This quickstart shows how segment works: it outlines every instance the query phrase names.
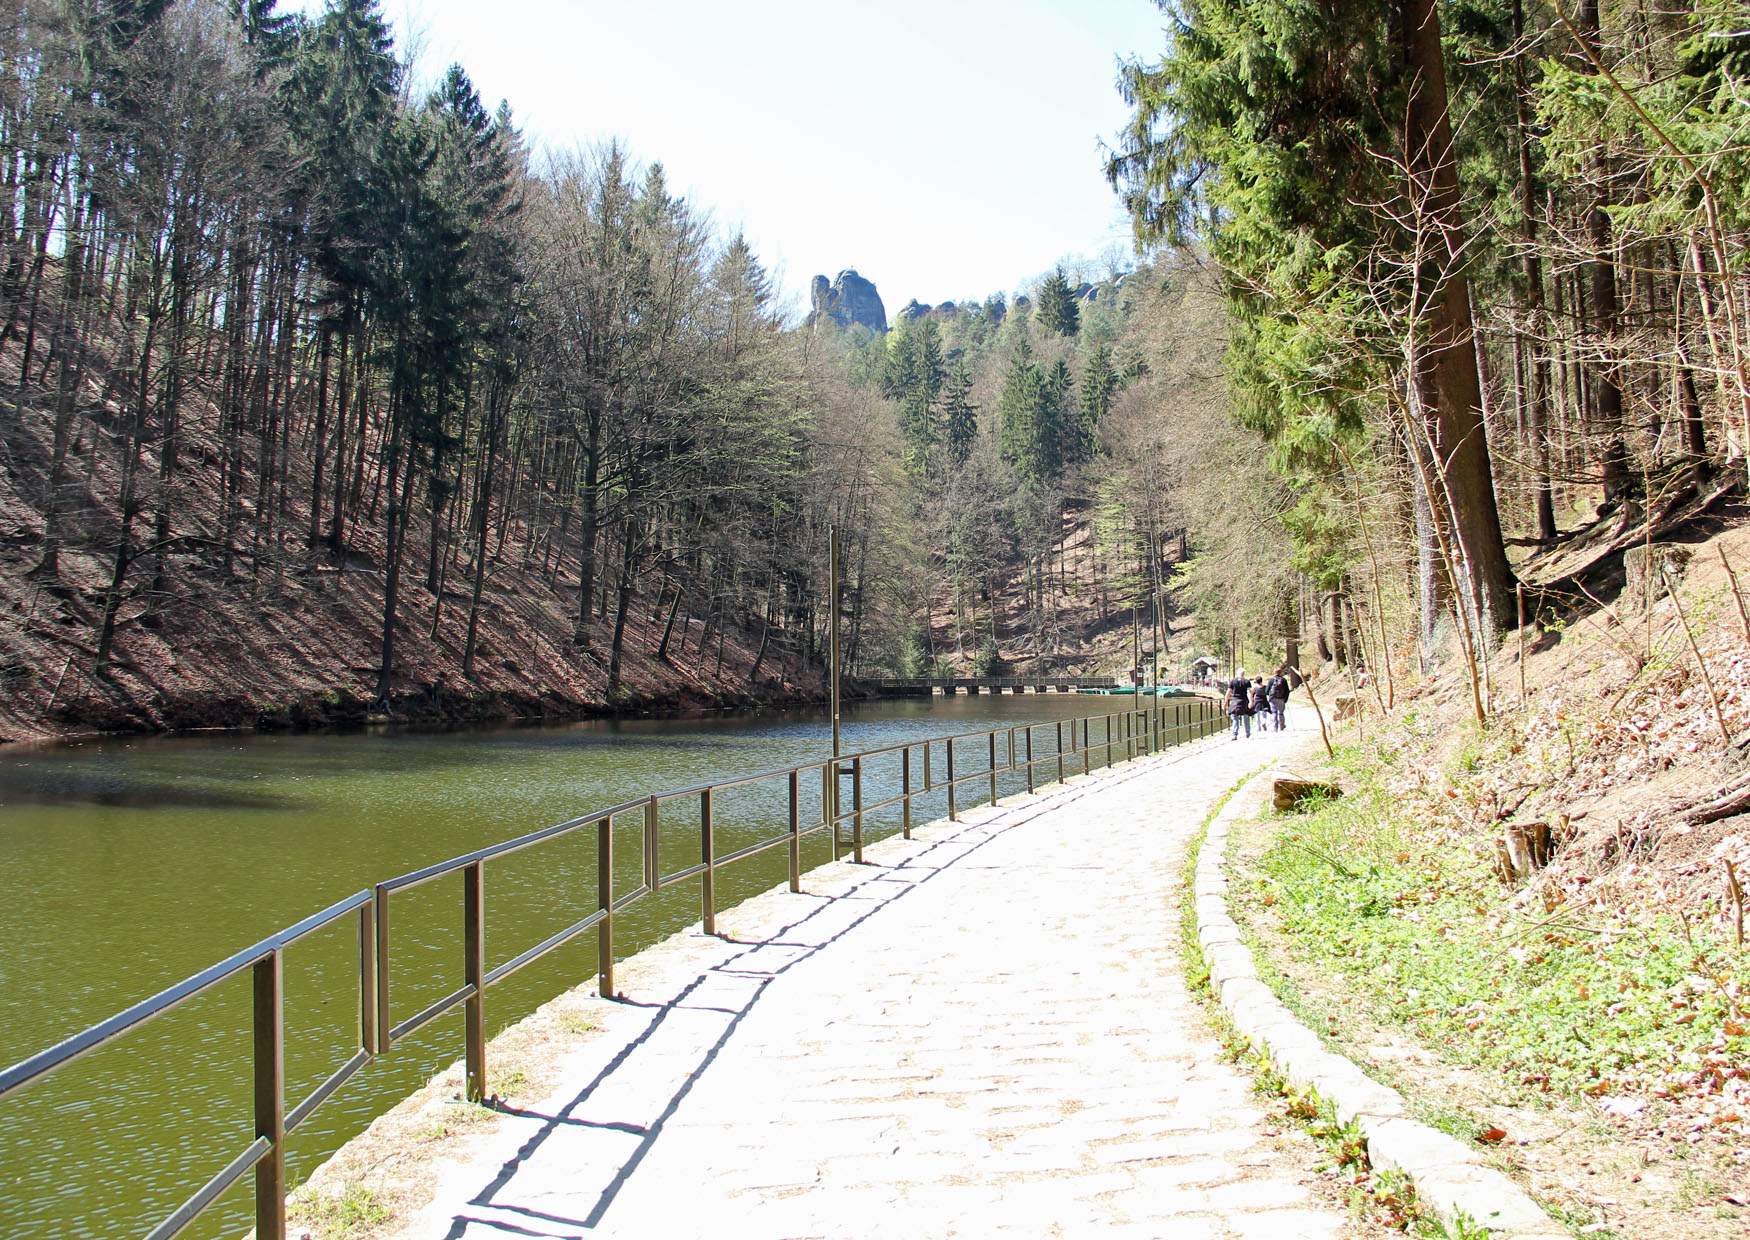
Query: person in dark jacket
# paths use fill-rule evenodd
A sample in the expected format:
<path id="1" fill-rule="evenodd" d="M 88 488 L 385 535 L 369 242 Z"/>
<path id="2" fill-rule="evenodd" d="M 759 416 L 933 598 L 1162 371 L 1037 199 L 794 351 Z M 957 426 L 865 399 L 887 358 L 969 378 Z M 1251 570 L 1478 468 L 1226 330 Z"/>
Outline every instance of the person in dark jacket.
<path id="1" fill-rule="evenodd" d="M 1268 699 L 1274 726 L 1277 731 L 1285 730 L 1285 709 L 1292 687 L 1285 667 L 1279 670 L 1269 683 L 1268 690 Z"/>
<path id="2" fill-rule="evenodd" d="M 1250 701 L 1252 713 L 1258 718 L 1259 732 L 1267 731 L 1270 710 L 1266 685 L 1262 677 L 1253 679 L 1250 690 Z"/>
<path id="3" fill-rule="evenodd" d="M 1229 682 L 1225 706 L 1232 720 L 1232 739 L 1238 740 L 1243 722 L 1246 737 L 1251 737 L 1251 707 L 1250 682 L 1243 669 L 1239 669 L 1233 680 Z"/>

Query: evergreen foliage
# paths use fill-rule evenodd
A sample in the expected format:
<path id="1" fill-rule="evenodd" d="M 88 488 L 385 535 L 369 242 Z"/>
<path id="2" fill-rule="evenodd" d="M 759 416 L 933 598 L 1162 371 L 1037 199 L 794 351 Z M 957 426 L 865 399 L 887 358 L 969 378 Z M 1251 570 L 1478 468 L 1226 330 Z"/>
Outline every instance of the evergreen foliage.
<path id="1" fill-rule="evenodd" d="M 1043 331 L 1060 336 L 1073 337 L 1080 331 L 1080 309 L 1064 271 L 1059 267 L 1040 285 L 1034 310 L 1034 318 Z"/>

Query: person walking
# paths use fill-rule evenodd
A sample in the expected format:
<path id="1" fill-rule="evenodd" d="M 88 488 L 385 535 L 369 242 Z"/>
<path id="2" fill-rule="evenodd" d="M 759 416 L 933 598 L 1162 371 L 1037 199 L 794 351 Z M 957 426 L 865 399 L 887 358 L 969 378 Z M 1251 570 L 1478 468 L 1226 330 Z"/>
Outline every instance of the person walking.
<path id="1" fill-rule="evenodd" d="M 1226 704 L 1232 723 L 1231 739 L 1238 740 L 1243 725 L 1247 737 L 1251 737 L 1251 707 L 1250 684 L 1243 668 L 1237 670 L 1234 679 L 1229 683 Z"/>
<path id="2" fill-rule="evenodd" d="M 1262 677 L 1253 679 L 1250 689 L 1250 704 L 1253 715 L 1257 716 L 1259 732 L 1268 731 L 1269 714 L 1270 710 L 1266 685 Z"/>
<path id="3" fill-rule="evenodd" d="M 1268 700 L 1275 730 L 1279 732 L 1285 729 L 1285 711 L 1292 687 L 1285 666 L 1275 674 L 1269 683 L 1268 690 Z"/>

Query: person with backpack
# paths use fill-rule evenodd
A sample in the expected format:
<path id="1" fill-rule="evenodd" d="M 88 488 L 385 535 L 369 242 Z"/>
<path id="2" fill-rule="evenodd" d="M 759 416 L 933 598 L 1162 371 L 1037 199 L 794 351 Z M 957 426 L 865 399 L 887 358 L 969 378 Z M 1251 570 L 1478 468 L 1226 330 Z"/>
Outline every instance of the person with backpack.
<path id="1" fill-rule="evenodd" d="M 1251 706 L 1250 683 L 1243 669 L 1237 669 L 1234 679 L 1229 682 L 1225 705 L 1232 721 L 1232 740 L 1238 740 L 1243 722 L 1246 737 L 1251 737 Z"/>
<path id="2" fill-rule="evenodd" d="M 1266 685 L 1262 677 L 1253 679 L 1250 689 L 1250 702 L 1252 713 L 1258 717 L 1258 724 L 1260 733 L 1267 731 L 1270 711 Z"/>
<path id="3" fill-rule="evenodd" d="M 1273 676 L 1268 686 L 1268 701 L 1275 729 L 1280 732 L 1285 729 L 1285 709 L 1292 688 L 1285 666 Z"/>

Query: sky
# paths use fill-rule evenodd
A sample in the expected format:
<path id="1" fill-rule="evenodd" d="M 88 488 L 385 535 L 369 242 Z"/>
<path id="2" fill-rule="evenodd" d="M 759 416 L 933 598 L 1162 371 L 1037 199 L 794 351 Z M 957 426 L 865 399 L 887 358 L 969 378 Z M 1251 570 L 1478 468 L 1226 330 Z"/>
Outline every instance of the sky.
<path id="1" fill-rule="evenodd" d="M 1069 255 L 1099 261 L 1116 248 L 1128 254 L 1129 228 L 1101 171 L 1100 141 L 1116 134 L 1127 113 L 1114 85 L 1119 56 L 1159 56 L 1162 18 L 1150 0 L 489 0 L 383 0 L 402 40 L 415 31 L 427 78 L 460 61 L 490 107 L 507 98 L 526 135 L 539 146 L 573 147 L 620 137 L 639 160 L 663 162 L 672 190 L 685 194 L 726 232 L 739 228 L 778 277 L 791 310 L 805 310 L 810 277 L 852 267 L 877 284 L 890 315 L 911 298 L 930 304 L 1013 290 Z M 285 7 L 317 11 L 321 0 L 294 0 Z"/>

